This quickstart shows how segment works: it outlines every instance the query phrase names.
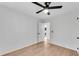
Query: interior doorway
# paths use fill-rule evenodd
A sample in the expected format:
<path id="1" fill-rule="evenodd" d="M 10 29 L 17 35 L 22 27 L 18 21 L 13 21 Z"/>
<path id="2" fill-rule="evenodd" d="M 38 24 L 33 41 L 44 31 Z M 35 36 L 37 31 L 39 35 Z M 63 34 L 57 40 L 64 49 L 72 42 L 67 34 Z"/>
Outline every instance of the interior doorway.
<path id="1" fill-rule="evenodd" d="M 39 43 L 41 41 L 45 41 L 45 40 L 49 41 L 50 39 L 50 23 L 48 22 L 44 23 L 39 23 L 39 28 L 38 26 L 39 30 L 38 28 L 38 35 L 39 33 L 38 38 Z"/>

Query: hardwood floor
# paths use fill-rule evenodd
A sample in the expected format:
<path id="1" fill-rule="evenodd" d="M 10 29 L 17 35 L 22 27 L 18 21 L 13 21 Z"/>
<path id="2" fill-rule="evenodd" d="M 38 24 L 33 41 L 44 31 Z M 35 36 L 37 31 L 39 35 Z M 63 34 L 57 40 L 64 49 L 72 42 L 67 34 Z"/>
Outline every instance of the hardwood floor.
<path id="1" fill-rule="evenodd" d="M 16 51 L 3 55 L 4 56 L 77 56 L 78 55 L 76 51 L 69 49 L 58 46 L 53 44 L 41 42 L 38 43 L 33 45 L 32 45 L 28 47 L 26 47 L 22 49 Z"/>

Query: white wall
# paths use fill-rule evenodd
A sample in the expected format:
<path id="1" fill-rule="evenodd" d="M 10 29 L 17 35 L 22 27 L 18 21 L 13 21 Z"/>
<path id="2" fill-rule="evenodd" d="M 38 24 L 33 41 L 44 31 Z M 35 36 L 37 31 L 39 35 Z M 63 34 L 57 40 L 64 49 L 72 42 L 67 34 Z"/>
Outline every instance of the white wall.
<path id="1" fill-rule="evenodd" d="M 24 46 L 26 46 L 31 43 L 37 42 L 37 19 L 33 18 L 30 17 L 24 14 L 22 14 L 16 11 L 11 10 L 6 7 L 0 5 L 0 54 L 1 52 L 5 52 L 11 50 L 12 50 L 23 47 Z M 77 32 L 79 32 L 77 29 L 79 28 L 79 25 L 78 25 L 76 17 L 79 16 L 79 14 L 78 10 L 75 10 L 69 13 L 64 14 L 53 17 L 51 19 L 47 20 L 47 21 L 51 23 L 51 31 L 53 28 L 53 33 L 51 33 L 51 42 L 55 44 L 57 44 L 64 47 L 70 48 L 76 50 L 77 47 L 78 49 L 79 45 L 79 40 L 76 39 L 77 35 Z"/>
<path id="2" fill-rule="evenodd" d="M 49 20 L 51 23 L 51 31 L 53 28 L 53 33 L 51 33 L 51 42 L 58 45 L 69 48 L 74 50 L 78 50 L 76 49 L 79 48 L 79 40 L 75 38 L 77 38 L 77 32 L 78 32 L 79 32 L 79 29 L 78 31 L 77 30 L 79 27 L 78 23 L 77 25 L 77 21 L 76 17 L 79 16 L 79 14 L 78 10 L 75 10 L 64 14 L 63 14 L 53 17 L 51 17 L 53 18 Z"/>
<path id="3" fill-rule="evenodd" d="M 22 14 L 16 11 L 11 10 L 6 7 L 0 5 L 0 54 L 1 52 L 5 52 L 11 50 L 12 50 L 23 47 L 24 46 L 28 46 L 26 45 L 31 44 L 37 41 L 37 20 L 27 16 L 27 15 Z"/>

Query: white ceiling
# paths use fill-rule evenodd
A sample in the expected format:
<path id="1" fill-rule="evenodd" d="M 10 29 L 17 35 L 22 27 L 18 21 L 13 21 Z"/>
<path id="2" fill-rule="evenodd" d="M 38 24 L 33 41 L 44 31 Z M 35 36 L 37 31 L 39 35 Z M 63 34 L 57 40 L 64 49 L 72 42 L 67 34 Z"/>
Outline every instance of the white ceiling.
<path id="1" fill-rule="evenodd" d="M 8 6 L 7 7 L 17 11 L 22 12 L 30 16 L 31 18 L 31 16 L 34 17 L 38 18 L 39 19 L 47 19 L 58 15 L 67 13 L 68 12 L 74 11 L 74 10 L 79 8 L 79 6 L 78 8 L 79 3 L 75 2 L 52 2 L 50 6 L 57 5 L 62 5 L 64 7 L 60 9 L 53 9 L 49 10 L 51 13 L 51 15 L 48 15 L 43 12 L 42 12 L 38 14 L 34 13 L 40 10 L 41 8 L 42 10 L 42 8 L 30 2 L 6 2 L 4 3 L 0 3 L 2 5 Z M 42 3 L 41 1 L 40 3 L 44 5 L 43 1 Z"/>

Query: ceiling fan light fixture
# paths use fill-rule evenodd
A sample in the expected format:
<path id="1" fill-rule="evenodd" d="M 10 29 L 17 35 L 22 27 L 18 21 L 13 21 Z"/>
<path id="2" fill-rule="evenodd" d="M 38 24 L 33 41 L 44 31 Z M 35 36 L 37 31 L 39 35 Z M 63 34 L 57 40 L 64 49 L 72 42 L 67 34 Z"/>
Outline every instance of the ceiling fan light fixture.
<path id="1" fill-rule="evenodd" d="M 45 9 L 44 12 L 46 14 L 49 12 L 48 9 Z"/>

